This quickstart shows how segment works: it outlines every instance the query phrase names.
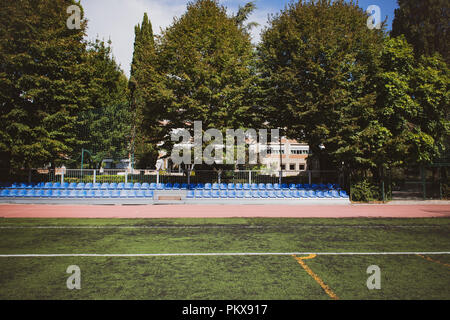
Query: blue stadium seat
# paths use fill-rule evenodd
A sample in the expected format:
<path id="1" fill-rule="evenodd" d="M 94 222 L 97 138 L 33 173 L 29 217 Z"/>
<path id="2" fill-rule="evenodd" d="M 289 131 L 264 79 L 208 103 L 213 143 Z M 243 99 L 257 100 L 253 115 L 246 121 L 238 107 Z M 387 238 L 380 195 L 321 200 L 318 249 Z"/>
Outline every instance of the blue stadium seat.
<path id="1" fill-rule="evenodd" d="M 311 189 L 311 185 L 309 184 L 304 184 L 303 187 L 305 189 Z"/>
<path id="2" fill-rule="evenodd" d="M 149 190 L 155 190 L 157 186 L 157 184 L 155 183 L 150 183 L 149 188 Z"/>
<path id="3" fill-rule="evenodd" d="M 133 183 L 130 183 L 128 182 L 124 184 L 124 190 L 131 190 L 133 187 Z"/>
<path id="4" fill-rule="evenodd" d="M 46 189 L 45 189 L 43 194 L 42 195 L 43 198 L 47 198 L 51 197 L 52 190 Z"/>
<path id="5" fill-rule="evenodd" d="M 262 183 L 261 182 L 258 186 L 258 189 L 261 190 L 266 190 L 266 184 Z"/>
<path id="6" fill-rule="evenodd" d="M 153 198 L 154 194 L 154 191 L 152 190 L 145 190 L 144 193 L 145 197 L 148 198 Z"/>
<path id="7" fill-rule="evenodd" d="M 123 190 L 125 187 L 125 183 L 121 182 L 119 184 L 118 182 L 116 189 L 119 190 Z"/>
<path id="8" fill-rule="evenodd" d="M 339 191 L 333 190 L 331 190 L 330 193 L 333 198 L 340 198 L 340 196 L 338 192 Z"/>
<path id="9" fill-rule="evenodd" d="M 284 184 L 281 184 L 281 188 L 282 190 L 286 190 L 290 188 L 289 187 L 286 183 L 282 183 Z"/>
<path id="10" fill-rule="evenodd" d="M 211 194 L 211 197 L 214 198 L 220 198 L 220 191 L 218 190 L 213 190 Z"/>
<path id="11" fill-rule="evenodd" d="M 278 196 L 274 193 L 276 192 L 272 190 L 268 190 L 270 191 L 267 191 L 267 196 L 270 198 L 275 198 Z"/>
<path id="12" fill-rule="evenodd" d="M 77 190 L 76 194 L 77 196 L 77 198 L 86 198 L 87 195 L 87 191 L 85 190 Z"/>
<path id="13" fill-rule="evenodd" d="M 26 190 L 25 197 L 29 198 L 31 197 L 35 197 L 35 190 L 33 189 L 28 189 L 30 190 Z"/>
<path id="14" fill-rule="evenodd" d="M 70 195 L 70 190 L 66 189 L 65 189 L 61 190 L 61 192 L 60 197 L 63 198 L 68 198 Z"/>
<path id="15" fill-rule="evenodd" d="M 316 192 L 316 197 L 320 198 L 324 198 L 325 196 L 324 197 L 324 192 L 320 190 L 319 190 L 317 191 Z"/>
<path id="16" fill-rule="evenodd" d="M 309 197 L 306 192 L 306 190 L 302 189 L 299 191 L 299 197 L 302 198 L 307 198 Z"/>
<path id="17" fill-rule="evenodd" d="M 273 184 L 271 183 L 267 183 L 266 186 L 266 190 L 269 190 L 267 191 L 272 190 L 275 188 L 273 188 Z"/>
<path id="18" fill-rule="evenodd" d="M 212 188 L 212 190 L 219 190 L 219 188 L 220 188 L 218 183 L 213 183 Z"/>
<path id="19" fill-rule="evenodd" d="M 128 198 L 136 198 L 136 191 L 134 190 L 130 190 L 126 191 L 128 192 Z"/>
<path id="20" fill-rule="evenodd" d="M 251 191 L 251 194 L 252 198 L 260 198 L 260 194 L 259 191 L 255 190 Z"/>
<path id="21" fill-rule="evenodd" d="M 236 193 L 236 197 L 239 198 L 244 198 L 244 191 L 242 190 L 238 190 Z"/>
<path id="22" fill-rule="evenodd" d="M 212 188 L 212 184 L 211 183 L 207 183 L 204 185 L 204 189 L 207 190 L 211 190 Z"/>
<path id="23" fill-rule="evenodd" d="M 27 191 L 24 189 L 18 189 L 18 191 L 16 197 L 25 197 Z"/>
<path id="24" fill-rule="evenodd" d="M 86 198 L 94 198 L 95 194 L 95 191 L 91 189 L 92 190 L 87 190 L 86 193 Z"/>
<path id="25" fill-rule="evenodd" d="M 8 189 L 3 189 L 0 193 L 0 197 L 7 197 L 9 196 L 10 190 Z"/>
<path id="26" fill-rule="evenodd" d="M 206 187 L 205 186 L 203 183 L 198 183 L 195 188 L 195 189 L 202 190 Z"/>
<path id="27" fill-rule="evenodd" d="M 227 190 L 227 184 L 223 183 L 221 183 L 220 186 L 220 190 Z"/>
<path id="28" fill-rule="evenodd" d="M 188 188 L 188 184 L 184 183 L 182 184 L 181 185 L 181 189 L 183 190 L 187 190 Z"/>
<path id="29" fill-rule="evenodd" d="M 244 198 L 252 198 L 252 192 L 249 190 L 245 190 L 244 193 Z"/>
<path id="30" fill-rule="evenodd" d="M 276 190 L 281 190 L 281 188 L 279 184 L 277 183 L 276 182 L 273 186 L 273 189 Z"/>
<path id="31" fill-rule="evenodd" d="M 43 188 L 46 189 L 51 189 L 53 185 L 51 182 L 47 182 L 47 184 L 46 182 Z"/>
<path id="32" fill-rule="evenodd" d="M 111 190 L 110 194 L 111 198 L 119 198 L 120 196 L 120 191 L 116 189 L 112 190 Z"/>
<path id="33" fill-rule="evenodd" d="M 300 198 L 301 197 L 300 195 L 300 191 L 298 190 L 294 190 L 292 193 L 292 197 L 296 198 Z"/>
<path id="34" fill-rule="evenodd" d="M 101 188 L 101 184 L 99 183 L 93 183 L 92 188 L 92 190 L 99 190 Z"/>
<path id="35" fill-rule="evenodd" d="M 150 187 L 149 183 L 142 183 L 141 188 L 141 190 L 148 190 Z"/>
<path id="36" fill-rule="evenodd" d="M 228 183 L 227 188 L 229 190 L 234 190 L 235 188 L 235 184 L 233 183 Z"/>
<path id="37" fill-rule="evenodd" d="M 60 190 L 53 190 L 52 193 L 51 197 L 54 198 L 61 198 L 62 191 Z"/>
<path id="38" fill-rule="evenodd" d="M 165 185 L 163 183 L 160 183 L 156 184 L 156 190 L 164 190 Z"/>
<path id="39" fill-rule="evenodd" d="M 203 196 L 201 197 L 206 198 L 211 198 L 211 191 L 207 190 L 206 189 L 203 193 Z"/>
<path id="40" fill-rule="evenodd" d="M 85 183 L 81 183 L 83 182 L 79 183 L 78 183 L 76 187 L 77 190 L 83 190 L 85 186 Z"/>
<path id="41" fill-rule="evenodd" d="M 324 194 L 325 198 L 333 198 L 332 193 L 331 195 L 331 191 L 324 191 Z"/>
<path id="42" fill-rule="evenodd" d="M 268 198 L 268 192 L 264 190 L 263 191 L 259 191 L 259 196 L 262 198 Z"/>
<path id="43" fill-rule="evenodd" d="M 195 191 L 193 190 L 188 190 L 187 193 L 186 197 L 191 199 L 192 198 L 196 197 L 195 196 Z"/>
<path id="44" fill-rule="evenodd" d="M 119 197 L 122 198 L 128 198 L 128 190 L 126 190 L 122 189 L 121 191 L 120 189 Z"/>
<path id="45" fill-rule="evenodd" d="M 141 183 L 137 182 L 135 184 L 134 182 L 132 189 L 135 190 L 140 190 L 142 186 Z"/>
<path id="46" fill-rule="evenodd" d="M 243 190 L 250 190 L 251 188 L 251 187 L 248 183 L 244 183 L 243 188 Z"/>
<path id="47" fill-rule="evenodd" d="M 180 186 L 181 187 L 179 183 L 174 183 L 173 186 L 173 190 L 180 190 Z"/>
<path id="48" fill-rule="evenodd" d="M 275 193 L 278 199 L 279 198 L 284 198 L 284 195 L 282 190 L 276 190 Z"/>
<path id="49" fill-rule="evenodd" d="M 143 198 L 145 197 L 144 190 L 135 190 L 135 194 L 136 198 Z"/>
<path id="50" fill-rule="evenodd" d="M 84 187 L 85 190 L 91 190 L 93 188 L 93 184 L 91 183 L 86 183 Z"/>
<path id="51" fill-rule="evenodd" d="M 37 189 L 35 195 L 37 197 L 43 197 L 44 191 L 43 189 Z M 66 189 L 62 191 L 67 191 Z"/>
<path id="52" fill-rule="evenodd" d="M 296 189 L 296 184 L 290 184 L 289 187 L 290 190 L 296 190 L 297 188 Z"/>
<path id="53" fill-rule="evenodd" d="M 190 191 L 194 191 L 195 197 L 196 198 L 202 198 L 203 196 L 203 191 L 201 190 L 194 190 L 196 191 L 192 190 L 188 190 Z"/>
<path id="54" fill-rule="evenodd" d="M 340 193 L 341 198 L 349 198 L 349 195 L 345 192 L 347 191 L 341 190 Z"/>
<path id="55" fill-rule="evenodd" d="M 286 198 L 292 198 L 293 194 L 292 196 L 292 191 L 290 190 L 284 190 L 283 192 L 283 196 Z"/>
<path id="56" fill-rule="evenodd" d="M 68 189 L 69 188 L 69 184 L 70 183 L 66 182 L 62 184 L 61 187 L 63 189 Z M 38 184 L 36 187 L 41 188 Z"/>
<path id="57" fill-rule="evenodd" d="M 77 184 L 74 182 L 70 183 L 69 184 L 68 189 L 75 189 Z"/>
<path id="58" fill-rule="evenodd" d="M 318 185 L 318 189 L 323 190 L 327 189 L 327 186 L 326 185 L 321 183 L 321 184 Z"/>
<path id="59" fill-rule="evenodd" d="M 303 184 L 297 184 L 296 187 L 297 191 L 298 190 L 304 189 Z"/>
<path id="60" fill-rule="evenodd" d="M 104 190 L 95 190 L 94 193 L 94 198 L 103 198 L 106 191 Z"/>
<path id="61" fill-rule="evenodd" d="M 195 190 L 196 188 L 196 184 L 195 183 L 191 183 L 188 185 L 188 189 L 191 190 Z"/>
<path id="62" fill-rule="evenodd" d="M 234 190 L 229 190 L 227 196 L 228 194 L 228 198 L 236 198 L 236 191 Z"/>
<path id="63" fill-rule="evenodd" d="M 317 197 L 315 191 L 313 190 L 308 190 L 306 193 L 309 198 L 313 198 Z"/>
<path id="64" fill-rule="evenodd" d="M 173 187 L 171 183 L 167 183 L 164 185 L 164 189 L 167 190 L 172 190 Z"/>
<path id="65" fill-rule="evenodd" d="M 237 183 L 235 186 L 235 189 L 238 190 L 242 190 L 243 189 L 243 185 L 241 183 Z"/>
<path id="66" fill-rule="evenodd" d="M 61 188 L 61 184 L 58 182 L 57 182 L 52 185 L 52 189 L 60 189 Z"/>
<path id="67" fill-rule="evenodd" d="M 311 188 L 314 190 L 317 190 L 319 187 L 319 185 L 317 184 L 311 184 Z"/>
<path id="68" fill-rule="evenodd" d="M 252 183 L 250 187 L 251 190 L 258 190 L 258 184 L 254 183 Z"/>
<path id="69" fill-rule="evenodd" d="M 228 198 L 228 191 L 226 190 L 221 190 L 220 193 L 220 198 Z"/>

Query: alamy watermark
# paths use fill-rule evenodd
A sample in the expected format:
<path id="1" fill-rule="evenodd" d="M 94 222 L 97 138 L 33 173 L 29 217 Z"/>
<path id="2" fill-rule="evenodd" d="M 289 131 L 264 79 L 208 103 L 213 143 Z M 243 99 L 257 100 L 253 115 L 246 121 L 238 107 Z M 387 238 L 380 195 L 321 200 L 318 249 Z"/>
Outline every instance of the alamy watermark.
<path id="1" fill-rule="evenodd" d="M 371 5 L 367 8 L 366 13 L 370 15 L 369 16 L 367 20 L 367 26 L 370 30 L 375 29 L 380 29 L 381 27 L 381 10 L 379 6 L 377 5 Z"/>
<path id="2" fill-rule="evenodd" d="M 81 29 L 81 10 L 79 6 L 75 5 L 72 5 L 67 8 L 67 14 L 71 14 L 67 20 L 66 24 L 68 29 L 72 30 L 76 29 L 77 30 Z"/>
<path id="3" fill-rule="evenodd" d="M 370 290 L 377 289 L 381 289 L 381 271 L 379 266 L 375 265 L 372 265 L 367 268 L 366 272 L 367 274 L 371 274 L 368 278 L 366 284 L 368 289 Z"/>
<path id="4" fill-rule="evenodd" d="M 67 280 L 66 285 L 69 290 L 77 289 L 77 290 L 81 289 L 81 271 L 79 266 L 75 265 L 71 265 L 67 267 L 66 273 L 71 274 Z"/>
<path id="5" fill-rule="evenodd" d="M 203 135 L 202 121 L 194 121 L 194 138 L 187 129 L 181 129 L 173 130 L 171 134 L 171 141 L 176 142 L 171 153 L 171 159 L 173 163 L 177 165 L 185 164 L 192 165 L 192 148 L 194 155 L 193 164 L 200 164 L 205 163 L 209 165 L 216 164 L 246 164 L 246 147 L 248 144 L 248 164 L 258 164 L 258 154 L 260 160 L 264 159 L 267 155 L 267 142 L 268 129 L 259 129 L 258 132 L 254 129 L 248 129 L 244 131 L 243 129 L 226 129 L 226 140 L 224 145 L 223 133 L 219 130 L 213 128 L 206 130 Z M 276 144 L 280 141 L 279 129 L 270 129 L 271 144 Z M 203 143 L 207 144 L 203 151 Z M 222 155 L 225 148 L 225 157 Z"/>

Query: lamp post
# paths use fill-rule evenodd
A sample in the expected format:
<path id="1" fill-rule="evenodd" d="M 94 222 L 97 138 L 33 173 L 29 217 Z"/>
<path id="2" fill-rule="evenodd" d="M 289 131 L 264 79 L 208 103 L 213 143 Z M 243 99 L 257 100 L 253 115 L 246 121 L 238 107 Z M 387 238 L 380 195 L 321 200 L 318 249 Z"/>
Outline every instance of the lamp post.
<path id="1" fill-rule="evenodd" d="M 279 141 L 279 148 L 280 162 L 280 166 L 279 183 L 279 184 L 281 188 L 282 180 L 283 169 L 282 164 L 282 137 L 280 132 Z M 279 128 L 279 129 L 281 133 L 281 128 Z"/>
<path id="2" fill-rule="evenodd" d="M 92 154 L 87 150 L 83 148 L 82 149 L 81 164 L 81 178 L 83 177 L 83 173 L 84 157 L 84 152 L 87 152 L 92 158 Z"/>

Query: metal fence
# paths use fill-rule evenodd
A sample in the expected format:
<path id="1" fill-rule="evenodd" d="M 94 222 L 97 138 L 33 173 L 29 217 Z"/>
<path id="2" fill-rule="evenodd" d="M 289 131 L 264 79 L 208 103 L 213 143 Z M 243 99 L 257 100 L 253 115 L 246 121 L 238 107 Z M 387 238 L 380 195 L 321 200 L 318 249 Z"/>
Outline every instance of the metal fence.
<path id="1" fill-rule="evenodd" d="M 286 171 L 250 170 L 196 170 L 181 172 L 171 172 L 163 170 L 142 170 L 136 169 L 132 170 L 122 169 L 29 169 L 6 177 L 3 174 L 1 182 L 22 182 L 35 183 L 44 182 L 77 183 L 81 182 L 102 183 L 122 182 L 159 183 L 248 183 L 280 183 L 311 184 L 330 183 L 343 185 L 343 175 L 337 171 Z"/>

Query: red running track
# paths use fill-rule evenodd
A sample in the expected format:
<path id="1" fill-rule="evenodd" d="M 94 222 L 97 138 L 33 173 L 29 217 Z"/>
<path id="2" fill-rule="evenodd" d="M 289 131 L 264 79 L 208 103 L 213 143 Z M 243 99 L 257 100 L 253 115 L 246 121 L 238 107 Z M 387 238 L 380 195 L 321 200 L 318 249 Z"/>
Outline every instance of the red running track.
<path id="1" fill-rule="evenodd" d="M 0 206 L 0 217 L 9 218 L 217 218 L 240 217 L 317 218 L 339 218 L 358 217 L 373 218 L 377 217 L 384 218 L 417 218 L 450 217 L 450 205 L 360 205 L 336 206 L 320 205 L 316 206 L 272 205 L 137 205 L 133 206 L 127 205 L 38 205 L 5 204 Z"/>

